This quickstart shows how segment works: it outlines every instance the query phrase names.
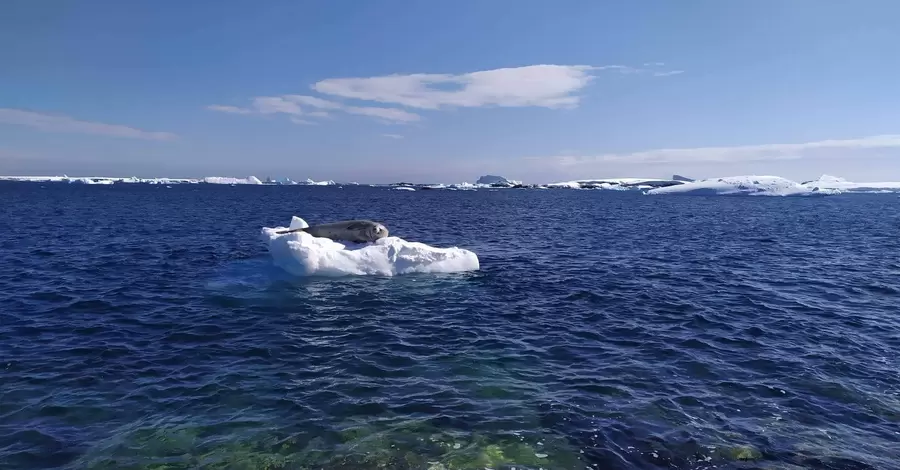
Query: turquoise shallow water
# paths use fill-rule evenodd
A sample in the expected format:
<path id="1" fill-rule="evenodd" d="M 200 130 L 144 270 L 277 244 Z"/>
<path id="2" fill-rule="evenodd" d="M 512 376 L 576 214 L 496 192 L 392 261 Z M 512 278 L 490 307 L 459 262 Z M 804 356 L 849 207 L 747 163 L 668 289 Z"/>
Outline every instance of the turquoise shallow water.
<path id="1" fill-rule="evenodd" d="M 886 194 L 815 198 L 667 197 L 603 191 L 395 191 L 364 187 L 328 188 L 110 185 L 0 184 L 0 301 L 0 468 L 356 468 L 458 469 L 463 468 L 747 468 L 888 469 L 900 463 L 900 359 L 898 198 Z M 365 217 L 384 221 L 396 236 L 440 246 L 461 246 L 479 254 L 482 270 L 468 273 L 327 279 L 290 277 L 273 266 L 258 236 L 260 227 L 285 224 L 293 214 L 312 221 Z"/>

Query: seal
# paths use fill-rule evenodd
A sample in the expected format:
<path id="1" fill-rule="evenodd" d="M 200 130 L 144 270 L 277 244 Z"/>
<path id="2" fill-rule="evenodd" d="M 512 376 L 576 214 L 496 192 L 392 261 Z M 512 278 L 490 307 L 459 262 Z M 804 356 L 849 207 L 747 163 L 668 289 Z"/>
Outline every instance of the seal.
<path id="1" fill-rule="evenodd" d="M 389 231 L 383 224 L 368 220 L 349 220 L 285 230 L 276 232 L 278 234 L 284 234 L 296 232 L 305 232 L 315 237 L 321 237 L 328 238 L 335 241 L 346 241 L 358 243 L 364 243 L 373 242 L 377 240 L 388 236 Z"/>

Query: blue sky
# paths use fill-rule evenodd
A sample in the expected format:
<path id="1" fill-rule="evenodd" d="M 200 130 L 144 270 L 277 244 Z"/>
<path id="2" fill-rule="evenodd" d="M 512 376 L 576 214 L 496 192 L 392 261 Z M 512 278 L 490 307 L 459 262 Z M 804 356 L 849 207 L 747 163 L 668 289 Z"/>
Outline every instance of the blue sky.
<path id="1" fill-rule="evenodd" d="M 6 0 L 0 8 L 0 174 L 52 174 L 122 176 L 274 176 L 368 182 L 421 181 L 460 182 L 491 173 L 532 182 L 619 176 L 667 177 L 673 173 L 710 177 L 742 174 L 773 174 L 800 180 L 828 173 L 859 181 L 900 180 L 900 27 L 900 3 L 889 0 L 854 2 L 817 0 L 717 1 L 542 1 L 522 0 L 305 2 L 301 1 L 115 1 L 45 2 Z"/>

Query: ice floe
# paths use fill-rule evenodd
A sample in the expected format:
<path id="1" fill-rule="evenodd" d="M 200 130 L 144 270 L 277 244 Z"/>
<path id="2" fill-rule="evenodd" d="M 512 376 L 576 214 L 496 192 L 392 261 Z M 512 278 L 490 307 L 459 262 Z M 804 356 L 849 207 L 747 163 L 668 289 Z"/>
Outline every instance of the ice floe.
<path id="1" fill-rule="evenodd" d="M 260 232 L 275 265 L 293 275 L 299 276 L 394 275 L 417 273 L 450 273 L 480 270 L 479 259 L 474 252 L 457 247 L 443 248 L 433 247 L 423 243 L 407 241 L 397 236 L 390 236 L 371 243 L 358 244 L 337 242 L 327 238 L 316 237 L 304 232 L 281 234 L 276 233 L 287 228 L 305 228 L 308 224 L 300 217 L 293 217 L 288 227 L 264 227 Z"/>

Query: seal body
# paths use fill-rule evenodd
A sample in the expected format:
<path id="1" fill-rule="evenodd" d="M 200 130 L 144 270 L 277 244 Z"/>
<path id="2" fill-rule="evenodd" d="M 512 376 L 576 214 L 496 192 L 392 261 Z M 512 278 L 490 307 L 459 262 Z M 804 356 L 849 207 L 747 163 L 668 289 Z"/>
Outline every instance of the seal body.
<path id="1" fill-rule="evenodd" d="M 388 236 L 389 232 L 387 228 L 382 224 L 368 220 L 350 220 L 314 225 L 303 228 L 292 229 L 279 232 L 279 234 L 283 234 L 303 231 L 315 237 L 319 237 L 328 238 L 335 241 L 347 241 L 357 243 L 369 243 Z"/>

